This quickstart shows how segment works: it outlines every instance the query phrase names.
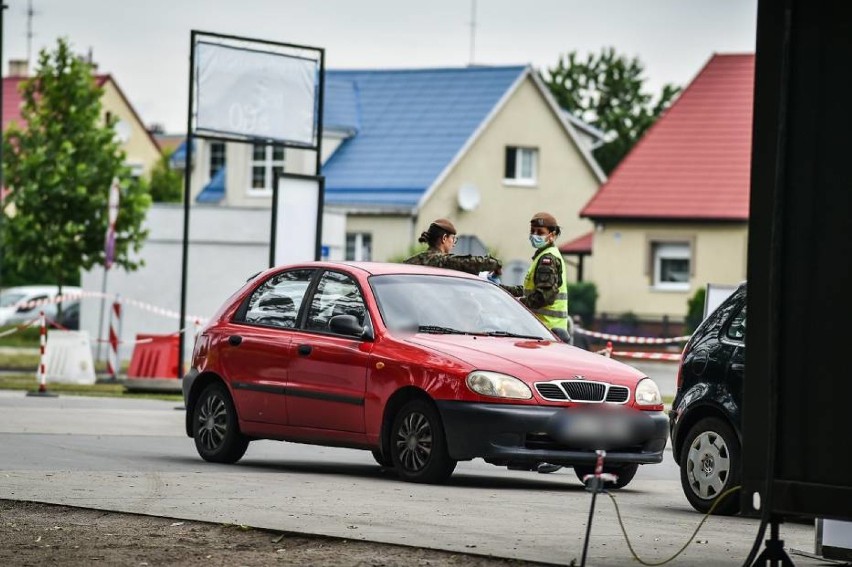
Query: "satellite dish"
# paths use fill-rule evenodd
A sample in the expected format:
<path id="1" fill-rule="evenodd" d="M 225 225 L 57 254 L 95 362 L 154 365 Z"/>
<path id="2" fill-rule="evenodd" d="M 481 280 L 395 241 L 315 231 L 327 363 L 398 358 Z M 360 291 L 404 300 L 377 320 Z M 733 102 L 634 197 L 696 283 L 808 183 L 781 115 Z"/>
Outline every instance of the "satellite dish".
<path id="1" fill-rule="evenodd" d="M 119 142 L 123 144 L 128 142 L 131 136 L 132 130 L 131 126 L 126 122 L 121 120 L 116 123 L 114 127 L 116 138 Z"/>
<path id="2" fill-rule="evenodd" d="M 476 209 L 480 202 L 480 195 L 479 191 L 475 185 L 469 183 L 465 183 L 458 189 L 457 200 L 459 208 L 464 211 L 472 211 Z"/>

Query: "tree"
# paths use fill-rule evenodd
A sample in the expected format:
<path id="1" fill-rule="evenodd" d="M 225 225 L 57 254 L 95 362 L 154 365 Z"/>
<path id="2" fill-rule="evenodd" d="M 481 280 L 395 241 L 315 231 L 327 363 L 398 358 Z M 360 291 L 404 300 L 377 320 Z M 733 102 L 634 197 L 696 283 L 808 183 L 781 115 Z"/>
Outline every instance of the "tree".
<path id="1" fill-rule="evenodd" d="M 77 282 L 81 271 L 105 263 L 104 243 L 108 220 L 107 202 L 112 179 L 118 178 L 122 187 L 120 208 L 116 225 L 115 264 L 128 271 L 136 270 L 141 263 L 130 258 L 130 252 L 138 252 L 147 234 L 141 227 L 150 199 L 144 185 L 132 179 L 114 131 L 115 118 L 102 118 L 101 98 L 103 90 L 95 84 L 91 66 L 73 55 L 66 39 L 60 39 L 54 52 L 41 51 L 35 76 L 22 84 L 24 130 L 11 125 L 3 139 L 7 186 L 12 187 L 3 210 L 6 228 L 3 235 L 4 267 L 12 272 L 37 274 L 42 283 L 53 283 L 60 286 Z"/>
<path id="2" fill-rule="evenodd" d="M 183 177 L 181 173 L 171 168 L 169 163 L 171 155 L 174 151 L 166 151 L 163 155 L 157 162 L 152 170 L 149 185 L 149 189 L 153 202 L 182 202 L 183 196 Z"/>
<path id="3" fill-rule="evenodd" d="M 557 65 L 547 70 L 545 81 L 559 105 L 579 118 L 604 132 L 607 141 L 594 151 L 594 157 L 608 175 L 671 103 L 681 88 L 666 83 L 655 103 L 651 94 L 644 91 L 643 65 L 637 58 L 629 59 L 623 55 L 617 54 L 613 48 L 604 48 L 599 55 L 591 53 L 582 62 L 574 51 L 560 57 Z"/>

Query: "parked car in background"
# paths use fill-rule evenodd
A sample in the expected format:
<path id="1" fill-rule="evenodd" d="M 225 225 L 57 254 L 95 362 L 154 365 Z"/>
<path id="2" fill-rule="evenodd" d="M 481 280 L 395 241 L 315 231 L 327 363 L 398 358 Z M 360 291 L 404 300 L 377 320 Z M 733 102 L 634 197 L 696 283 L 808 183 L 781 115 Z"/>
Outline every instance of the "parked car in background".
<path id="1" fill-rule="evenodd" d="M 55 298 L 59 293 L 59 286 L 38 285 L 13 287 L 0 291 L 0 325 L 20 324 L 38 317 L 40 311 L 44 310 L 46 316 L 52 319 L 56 317 L 58 307 L 58 303 L 48 303 L 41 306 L 31 305 L 35 302 Z M 62 286 L 62 294 L 72 294 L 81 292 L 81 288 L 73 286 Z M 64 306 L 68 305 L 79 300 L 74 299 L 70 302 L 66 302 Z"/>
<path id="2" fill-rule="evenodd" d="M 667 421 L 657 385 L 635 368 L 563 343 L 502 288 L 477 277 L 458 272 L 403 264 L 357 263 L 309 263 L 272 269 L 250 280 L 228 300 L 197 337 L 188 374 L 183 379 L 187 435 L 194 438 L 198 454 L 208 462 L 238 462 L 254 438 L 369 449 L 380 465 L 395 468 L 401 480 L 434 483 L 448 479 L 459 461 L 479 458 L 498 466 L 534 465 L 543 462 L 573 467 L 579 477 L 592 472 L 596 449 L 607 449 L 606 470 L 619 476 L 614 489 L 629 484 L 640 464 L 660 463 L 667 440 Z"/>
<path id="3" fill-rule="evenodd" d="M 746 284 L 742 283 L 696 330 L 684 349 L 677 379 L 677 391 L 670 414 L 670 426 L 673 455 L 679 465 L 682 488 L 691 505 L 700 512 L 707 512 L 720 494 L 740 484 L 742 476 L 742 458 L 741 412 L 745 363 L 746 309 Z M 733 493 L 719 504 L 713 513 L 727 515 L 739 513 L 740 507 L 740 496 Z"/>

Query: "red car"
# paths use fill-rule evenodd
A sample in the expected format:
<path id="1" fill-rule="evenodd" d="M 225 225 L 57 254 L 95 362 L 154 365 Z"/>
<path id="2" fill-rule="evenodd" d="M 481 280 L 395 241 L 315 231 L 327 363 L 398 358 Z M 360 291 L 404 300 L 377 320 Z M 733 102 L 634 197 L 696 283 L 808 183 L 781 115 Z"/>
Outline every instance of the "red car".
<path id="1" fill-rule="evenodd" d="M 667 422 L 657 384 L 632 367 L 562 343 L 511 295 L 489 281 L 458 272 L 402 264 L 320 262 L 273 268 L 251 279 L 225 303 L 195 341 L 191 371 L 183 378 L 187 435 L 194 438 L 199 455 L 206 461 L 232 463 L 241 459 L 252 439 L 266 439 L 371 450 L 379 464 L 396 469 L 401 479 L 416 482 L 442 482 L 451 475 L 458 461 L 482 458 L 494 465 L 531 468 L 542 462 L 574 467 L 579 477 L 592 471 L 596 449 L 607 449 L 607 470 L 620 476 L 615 488 L 628 484 L 640 464 L 661 462 L 667 438 Z"/>

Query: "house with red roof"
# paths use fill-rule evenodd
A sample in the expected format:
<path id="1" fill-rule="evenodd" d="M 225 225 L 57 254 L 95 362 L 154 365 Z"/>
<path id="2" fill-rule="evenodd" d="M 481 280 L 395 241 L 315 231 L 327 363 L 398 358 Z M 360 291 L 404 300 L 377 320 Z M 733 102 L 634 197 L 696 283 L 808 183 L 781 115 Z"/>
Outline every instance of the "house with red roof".
<path id="1" fill-rule="evenodd" d="M 673 320 L 684 320 L 688 298 L 708 284 L 736 284 L 746 279 L 754 71 L 755 59 L 753 54 L 714 55 L 676 101 L 636 145 L 582 210 L 580 215 L 593 221 L 595 229 L 589 240 L 577 239 L 573 248 L 589 247 L 594 257 L 594 276 L 599 291 L 598 314 L 617 315 L 629 312 L 650 319 L 667 316 Z"/>
<path id="2" fill-rule="evenodd" d="M 148 177 L 152 168 L 161 155 L 159 146 L 112 75 L 108 74 L 99 74 L 94 77 L 98 85 L 104 90 L 101 100 L 104 116 L 110 115 L 117 118 L 115 129 L 117 135 L 121 141 L 121 147 L 126 154 L 126 162 L 135 177 Z M 4 130 L 14 123 L 21 128 L 27 127 L 21 116 L 23 102 L 21 84 L 28 79 L 26 65 L 19 61 L 10 61 L 10 74 L 2 79 L 3 97 L 2 114 Z"/>

